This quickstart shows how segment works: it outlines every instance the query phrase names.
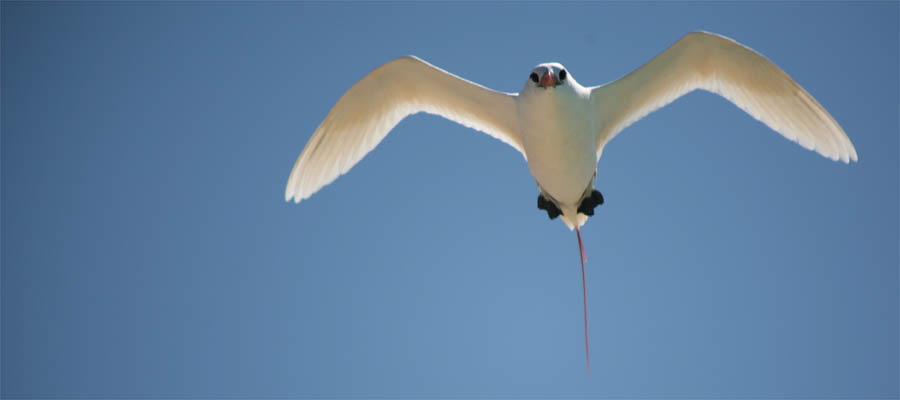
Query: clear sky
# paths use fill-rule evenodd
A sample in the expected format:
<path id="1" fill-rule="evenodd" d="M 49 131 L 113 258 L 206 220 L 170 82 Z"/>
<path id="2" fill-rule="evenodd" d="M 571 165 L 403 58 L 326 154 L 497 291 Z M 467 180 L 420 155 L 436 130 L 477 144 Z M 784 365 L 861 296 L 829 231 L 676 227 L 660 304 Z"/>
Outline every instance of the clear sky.
<path id="1" fill-rule="evenodd" d="M 366 396 L 861 397 L 898 397 L 898 109 L 898 3 L 511 3 L 505 4 L 131 3 L 1 3 L 2 18 L 2 393 L 5 397 L 241 397 Z M 422 114 L 407 118 L 351 172 L 298 206 L 283 200 L 285 182 L 298 153 L 339 96 L 370 70 L 400 55 L 413 54 L 467 79 L 501 91 L 518 92 L 536 63 L 559 60 L 582 85 L 598 85 L 630 72 L 691 30 L 707 30 L 731 37 L 766 55 L 805 87 L 841 123 L 858 150 L 860 163 L 835 163 L 782 138 L 717 95 L 693 93 L 630 127 L 608 145 L 599 164 L 599 188 L 607 199 L 584 229 L 593 375 L 586 377 L 583 349 L 581 278 L 575 234 L 536 208 L 537 190 L 521 155 L 499 141 L 440 118 Z"/>

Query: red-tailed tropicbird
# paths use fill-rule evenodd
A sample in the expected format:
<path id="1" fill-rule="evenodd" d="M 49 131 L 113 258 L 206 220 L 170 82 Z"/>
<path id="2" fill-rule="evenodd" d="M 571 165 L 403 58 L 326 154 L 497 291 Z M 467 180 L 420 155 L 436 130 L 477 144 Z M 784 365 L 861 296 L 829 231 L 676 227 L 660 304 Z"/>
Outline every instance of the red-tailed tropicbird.
<path id="1" fill-rule="evenodd" d="M 423 112 L 439 115 L 492 136 L 510 145 L 523 155 L 539 189 L 538 208 L 546 210 L 551 219 L 561 216 L 566 226 L 577 231 L 582 268 L 586 359 L 590 371 L 584 274 L 585 255 L 579 230 L 603 199 L 592 183 L 597 164 L 606 144 L 627 126 L 693 90 L 703 89 L 720 95 L 785 137 L 832 160 L 857 161 L 857 154 L 852 143 L 833 117 L 807 92 L 783 71 L 759 53 L 727 37 L 707 32 L 693 32 L 686 35 L 647 63 L 622 78 L 600 86 L 584 87 L 559 63 L 542 63 L 532 69 L 519 94 L 498 92 L 453 75 L 414 56 L 401 57 L 380 66 L 350 88 L 338 101 L 313 134 L 295 163 L 286 186 L 285 199 L 297 202 L 307 198 L 348 171 L 379 143 L 395 125 L 408 115 Z"/>

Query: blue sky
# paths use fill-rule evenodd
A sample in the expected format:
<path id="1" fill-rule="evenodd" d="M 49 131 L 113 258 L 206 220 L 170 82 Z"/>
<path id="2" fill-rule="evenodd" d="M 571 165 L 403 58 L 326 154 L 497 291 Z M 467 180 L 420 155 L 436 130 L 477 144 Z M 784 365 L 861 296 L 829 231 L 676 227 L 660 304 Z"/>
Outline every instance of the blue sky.
<path id="1" fill-rule="evenodd" d="M 512 3 L 508 4 L 132 3 L 2 3 L 2 397 L 263 397 L 346 396 L 801 397 L 898 397 L 898 108 L 898 3 Z M 284 183 L 301 148 L 341 94 L 368 71 L 400 55 L 413 54 L 456 74 L 500 91 L 517 92 L 536 63 L 559 60 L 585 86 L 616 79 L 652 58 L 686 32 L 700 29 L 724 34 L 754 48 L 783 68 L 833 114 L 857 147 L 860 163 L 837 164 L 786 140 L 712 93 L 692 93 L 625 130 L 605 149 L 597 184 L 607 199 L 584 229 L 593 375 L 585 377 L 580 280 L 576 235 L 535 207 L 536 187 L 520 154 L 494 139 L 435 116 L 417 115 L 405 120 L 351 172 L 299 205 L 283 202 Z"/>

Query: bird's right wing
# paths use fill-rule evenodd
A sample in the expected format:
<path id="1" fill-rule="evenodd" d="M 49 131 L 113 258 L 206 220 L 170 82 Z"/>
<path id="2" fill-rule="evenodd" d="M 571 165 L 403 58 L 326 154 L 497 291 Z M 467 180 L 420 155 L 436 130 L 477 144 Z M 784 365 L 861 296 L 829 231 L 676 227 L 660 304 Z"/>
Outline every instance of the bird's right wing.
<path id="1" fill-rule="evenodd" d="M 817 101 L 782 70 L 757 52 L 726 37 L 706 32 L 691 32 L 643 66 L 616 81 L 592 89 L 591 97 L 598 117 L 597 121 L 598 137 L 597 146 L 598 156 L 607 142 L 629 125 L 691 91 L 701 89 L 721 95 L 752 116 L 790 140 L 833 160 L 857 160 L 856 150 L 843 130 L 832 117 Z"/>
<path id="2" fill-rule="evenodd" d="M 381 66 L 359 81 L 342 96 L 313 134 L 295 163 L 286 187 L 285 199 L 297 202 L 307 198 L 348 171 L 379 143 L 395 125 L 408 115 L 423 112 L 439 115 L 471 128 L 484 132 L 510 145 L 525 156 L 518 130 L 515 100 L 517 95 L 498 92 L 460 78 L 415 57 L 409 56 L 396 59 Z"/>

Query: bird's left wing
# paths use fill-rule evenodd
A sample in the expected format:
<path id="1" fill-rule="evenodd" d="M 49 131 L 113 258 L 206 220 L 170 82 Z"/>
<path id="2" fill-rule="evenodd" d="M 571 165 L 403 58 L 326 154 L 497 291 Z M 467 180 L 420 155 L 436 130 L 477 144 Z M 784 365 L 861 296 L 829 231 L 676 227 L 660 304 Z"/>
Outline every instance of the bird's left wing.
<path id="1" fill-rule="evenodd" d="M 611 83 L 592 88 L 591 97 L 597 116 L 598 139 L 597 144 L 598 157 L 606 143 L 623 129 L 648 114 L 670 103 L 683 95 L 696 89 L 702 89 L 721 95 L 783 136 L 830 159 L 846 162 L 858 160 L 856 150 L 843 130 L 826 110 L 806 91 L 777 66 L 757 52 L 726 37 L 706 32 L 691 32 L 637 70 Z"/>
<path id="2" fill-rule="evenodd" d="M 522 143 L 518 132 L 515 101 L 517 95 L 494 91 L 451 74 L 413 56 L 397 58 L 377 68 L 349 89 L 339 100 L 316 130 L 297 159 L 289 178 L 284 199 L 298 202 L 307 198 L 348 171 L 379 143 L 395 125 L 408 115 L 423 112 L 439 115 L 466 126 L 486 133 L 510 145 L 524 155 Z"/>

